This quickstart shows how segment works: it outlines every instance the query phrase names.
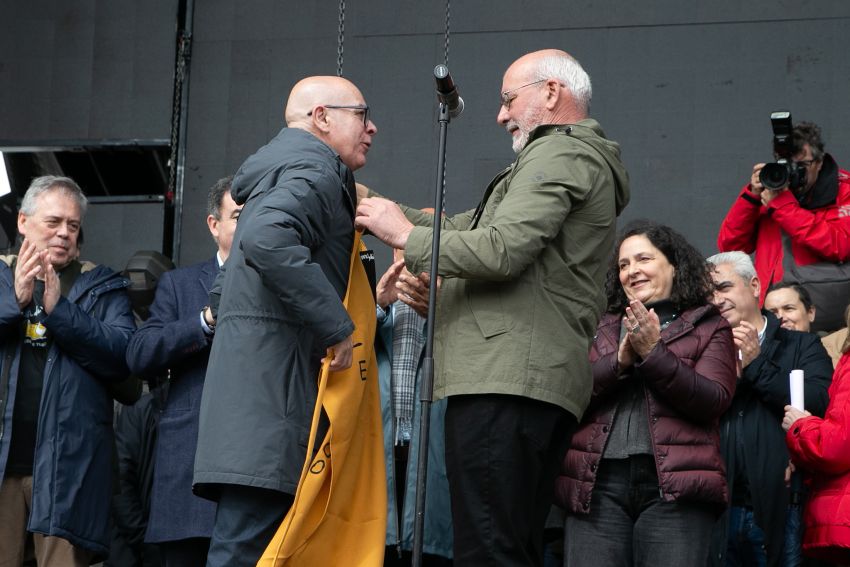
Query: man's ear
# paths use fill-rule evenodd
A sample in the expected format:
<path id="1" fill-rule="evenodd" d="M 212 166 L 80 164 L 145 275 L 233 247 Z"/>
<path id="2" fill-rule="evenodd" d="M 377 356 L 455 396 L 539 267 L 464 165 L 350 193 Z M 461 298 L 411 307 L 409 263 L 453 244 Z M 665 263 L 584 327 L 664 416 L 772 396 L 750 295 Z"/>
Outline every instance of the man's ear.
<path id="1" fill-rule="evenodd" d="M 758 276 L 754 276 L 750 281 L 750 285 L 754 292 L 754 296 L 758 298 L 760 295 L 760 290 L 761 284 Z"/>
<path id="2" fill-rule="evenodd" d="M 325 133 L 330 131 L 329 115 L 324 107 L 319 106 L 314 109 L 311 115 L 313 127 L 319 131 Z"/>
<path id="3" fill-rule="evenodd" d="M 25 226 L 27 221 L 27 216 L 23 213 L 19 211 L 17 221 L 17 228 L 20 235 L 24 237 L 26 236 L 26 230 Z"/>
<path id="4" fill-rule="evenodd" d="M 208 228 L 214 240 L 217 242 L 219 233 L 218 229 L 218 225 L 220 221 L 212 215 L 207 215 L 207 222 Z"/>
<path id="5" fill-rule="evenodd" d="M 547 110 L 552 111 L 559 106 L 559 100 L 563 97 L 571 97 L 571 94 L 568 89 L 561 88 L 560 83 L 553 79 L 549 79 L 546 84 L 547 90 L 547 97 L 545 106 Z"/>

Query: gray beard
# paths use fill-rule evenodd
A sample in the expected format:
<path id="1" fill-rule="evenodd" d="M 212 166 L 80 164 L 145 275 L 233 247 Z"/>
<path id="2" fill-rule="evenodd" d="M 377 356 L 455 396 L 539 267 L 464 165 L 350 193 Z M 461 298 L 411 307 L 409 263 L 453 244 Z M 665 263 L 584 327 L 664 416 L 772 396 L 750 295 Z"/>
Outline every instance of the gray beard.
<path id="1" fill-rule="evenodd" d="M 522 132 L 519 136 L 513 139 L 512 143 L 512 147 L 513 151 L 517 154 L 521 152 L 528 143 L 529 136 L 529 132 Z"/>

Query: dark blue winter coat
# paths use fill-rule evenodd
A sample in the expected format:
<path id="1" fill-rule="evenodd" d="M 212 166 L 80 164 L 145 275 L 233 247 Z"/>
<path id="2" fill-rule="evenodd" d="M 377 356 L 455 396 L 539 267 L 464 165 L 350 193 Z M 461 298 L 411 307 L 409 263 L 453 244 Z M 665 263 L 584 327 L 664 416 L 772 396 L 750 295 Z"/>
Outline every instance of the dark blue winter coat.
<path id="1" fill-rule="evenodd" d="M 204 262 L 165 273 L 159 282 L 150 317 L 129 342 L 126 361 L 133 372 L 141 376 L 169 372 L 170 377 L 168 395 L 158 423 L 150 514 L 145 542 L 160 542 L 211 536 L 215 512 L 215 504 L 192 494 L 193 467 L 198 434 L 198 418 L 211 341 L 204 332 L 200 320 L 200 310 L 208 304 L 210 288 L 218 272 L 217 259 L 212 258 Z"/>
<path id="2" fill-rule="evenodd" d="M 85 263 L 67 297 L 61 298 L 44 323 L 54 338 L 45 367 L 34 461 L 32 509 L 27 527 L 28 531 L 65 538 L 76 546 L 103 554 L 108 553 L 110 500 L 112 493 L 113 401 L 103 384 L 126 379 L 125 348 L 135 326 L 126 289 L 128 282 L 108 267 Z M 5 471 L 9 450 L 21 347 L 21 311 L 17 304 L 9 258 L 0 261 L 0 343 L 3 356 L 0 371 L 0 476 Z"/>

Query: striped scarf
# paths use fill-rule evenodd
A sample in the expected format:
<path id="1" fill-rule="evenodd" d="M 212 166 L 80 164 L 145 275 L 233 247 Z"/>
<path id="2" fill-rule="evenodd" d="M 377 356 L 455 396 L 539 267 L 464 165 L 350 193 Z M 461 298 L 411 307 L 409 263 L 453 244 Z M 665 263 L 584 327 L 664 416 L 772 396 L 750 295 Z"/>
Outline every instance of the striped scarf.
<path id="1" fill-rule="evenodd" d="M 425 319 L 421 317 L 409 306 L 398 300 L 393 306 L 393 336 L 391 369 L 392 407 L 395 420 L 394 435 L 395 444 L 400 444 L 405 441 L 409 441 L 411 437 L 414 412 L 415 383 L 421 355 L 425 340 L 424 333 Z"/>

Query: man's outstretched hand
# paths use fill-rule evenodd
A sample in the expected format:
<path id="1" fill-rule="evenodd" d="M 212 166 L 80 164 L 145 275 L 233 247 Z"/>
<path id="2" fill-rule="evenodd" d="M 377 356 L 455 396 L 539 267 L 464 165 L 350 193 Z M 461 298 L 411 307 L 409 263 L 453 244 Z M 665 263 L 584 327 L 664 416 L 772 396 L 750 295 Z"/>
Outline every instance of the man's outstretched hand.
<path id="1" fill-rule="evenodd" d="M 409 235 L 414 226 L 405 216 L 397 204 L 387 199 L 373 197 L 362 199 L 358 205 L 355 220 L 355 226 L 359 229 L 365 229 L 384 243 L 394 248 L 404 249 Z"/>

